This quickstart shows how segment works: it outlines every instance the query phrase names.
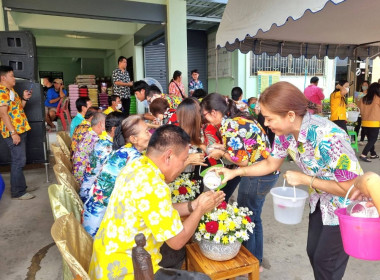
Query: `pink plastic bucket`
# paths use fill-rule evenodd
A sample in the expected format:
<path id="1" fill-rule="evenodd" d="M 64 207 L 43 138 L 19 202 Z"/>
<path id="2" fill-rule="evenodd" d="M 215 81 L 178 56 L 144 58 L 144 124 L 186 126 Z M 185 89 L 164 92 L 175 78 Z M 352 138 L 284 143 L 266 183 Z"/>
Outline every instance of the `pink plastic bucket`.
<path id="1" fill-rule="evenodd" d="M 377 261 L 375 260 L 380 260 L 380 218 L 362 218 L 349 216 L 346 212 L 346 208 L 336 209 L 335 213 L 338 217 L 339 221 L 342 239 L 345 252 L 349 255 L 359 259 Z"/>

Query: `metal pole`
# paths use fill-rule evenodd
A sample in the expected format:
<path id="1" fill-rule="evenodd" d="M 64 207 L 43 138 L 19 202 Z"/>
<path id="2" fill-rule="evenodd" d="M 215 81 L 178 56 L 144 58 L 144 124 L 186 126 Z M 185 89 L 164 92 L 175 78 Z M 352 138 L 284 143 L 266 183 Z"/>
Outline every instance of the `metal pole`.
<path id="1" fill-rule="evenodd" d="M 215 92 L 218 92 L 218 50 L 216 47 L 215 57 L 216 61 L 215 62 Z"/>
<path id="2" fill-rule="evenodd" d="M 367 56 L 365 64 L 365 80 L 368 80 L 369 74 L 369 59 Z"/>

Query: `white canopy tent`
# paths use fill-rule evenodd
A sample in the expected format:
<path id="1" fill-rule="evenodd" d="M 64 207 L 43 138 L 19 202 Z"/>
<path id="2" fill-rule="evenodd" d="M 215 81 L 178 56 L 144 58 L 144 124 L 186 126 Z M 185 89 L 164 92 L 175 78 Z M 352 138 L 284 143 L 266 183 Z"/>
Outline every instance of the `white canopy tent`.
<path id="1" fill-rule="evenodd" d="M 338 57 L 342 59 L 348 57 L 352 59 L 358 57 L 362 59 L 375 56 L 380 53 L 380 34 L 379 30 L 380 22 L 380 0 L 262 0 L 229 0 L 224 12 L 223 17 L 216 36 L 216 48 L 225 47 L 229 52 L 239 48 L 242 53 L 253 51 L 256 55 L 265 52 L 270 55 L 279 54 L 284 57 L 290 54 L 296 57 L 303 55 L 308 58 L 315 56 L 322 59 L 325 55 L 331 58 Z"/>

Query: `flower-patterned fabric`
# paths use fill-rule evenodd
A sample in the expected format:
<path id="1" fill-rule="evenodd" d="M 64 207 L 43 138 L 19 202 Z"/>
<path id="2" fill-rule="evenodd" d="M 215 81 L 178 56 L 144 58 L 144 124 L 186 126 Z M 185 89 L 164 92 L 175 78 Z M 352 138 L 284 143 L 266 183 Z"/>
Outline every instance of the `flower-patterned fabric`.
<path id="1" fill-rule="evenodd" d="M 177 109 L 178 105 L 182 102 L 182 97 L 171 95 L 165 94 L 161 94 L 162 98 L 166 99 L 169 104 L 169 105 L 171 109 Z"/>
<path id="2" fill-rule="evenodd" d="M 267 136 L 258 122 L 254 120 L 251 120 L 240 117 L 230 118 L 224 117 L 221 124 L 220 131 L 224 145 L 226 146 L 227 150 L 233 162 L 243 162 L 248 160 L 249 164 L 260 161 L 267 158 L 270 153 L 270 144 Z"/>
<path id="3" fill-rule="evenodd" d="M 99 138 L 94 147 L 94 150 L 90 153 L 89 157 L 89 161 L 84 174 L 83 182 L 80 188 L 79 195 L 84 203 L 88 198 L 88 193 L 92 185 L 96 179 L 103 165 L 112 151 L 113 140 L 112 137 L 107 134 L 104 135 L 100 135 Z"/>
<path id="4" fill-rule="evenodd" d="M 8 106 L 8 114 L 10 118 L 12 124 L 15 129 L 15 131 L 19 134 L 29 131 L 31 128 L 29 124 L 26 116 L 23 109 L 21 99 L 17 93 L 12 89 L 11 91 L 4 86 L 0 85 L 0 106 Z M 2 137 L 6 138 L 11 136 L 10 132 L 5 125 L 2 119 L 0 119 L 0 129 Z"/>
<path id="5" fill-rule="evenodd" d="M 157 166 L 145 155 L 125 167 L 116 180 L 115 188 L 108 205 L 107 210 L 94 240 L 93 253 L 90 265 L 89 274 L 91 279 L 134 279 L 132 259 L 132 249 L 135 244 L 134 238 L 137 233 L 143 233 L 147 240 L 145 248 L 151 256 L 154 274 L 160 268 L 158 264 L 161 260 L 160 247 L 165 241 L 179 234 L 183 229 L 179 214 L 172 206 L 170 191 L 163 175 Z"/>
<path id="6" fill-rule="evenodd" d="M 168 90 L 169 94 L 169 95 L 174 96 L 181 97 L 186 96 L 185 89 L 185 88 L 182 82 L 178 83 L 174 81 L 173 81 L 171 82 L 170 82 Z"/>
<path id="7" fill-rule="evenodd" d="M 84 134 L 88 132 L 88 131 L 91 126 L 90 122 L 84 119 L 75 129 L 73 134 L 72 137 L 71 149 L 72 153 L 75 153 L 77 145 L 82 139 Z"/>
<path id="8" fill-rule="evenodd" d="M 84 203 L 83 225 L 85 229 L 93 238 L 97 232 L 107 207 L 109 200 L 114 189 L 116 179 L 120 172 L 127 164 L 140 157 L 141 153 L 135 148 L 130 145 L 132 144 L 128 144 L 111 153 L 101 169 L 98 176 L 89 189 L 80 193 L 80 196 Z"/>
<path id="9" fill-rule="evenodd" d="M 96 132 L 92 131 L 94 130 L 89 129 L 89 131 L 84 135 L 82 140 L 81 141 L 78 145 L 73 155 L 73 174 L 79 184 L 81 185 L 83 181 L 83 178 L 85 170 L 89 161 L 89 156 L 93 149 L 96 143 L 99 139 L 99 137 Z"/>
<path id="10" fill-rule="evenodd" d="M 298 141 L 291 135 L 276 136 L 275 138 L 272 156 L 276 158 L 284 158 L 289 154 L 294 160 L 303 173 L 325 180 L 331 180 L 339 182 L 347 181 L 355 178 L 363 173 L 355 154 L 351 146 L 350 139 L 346 132 L 330 121 L 318 115 L 312 115 L 308 113 L 304 116 L 299 134 Z M 343 197 L 336 196 L 326 192 L 309 187 L 310 201 L 310 212 L 313 213 L 319 200 L 322 214 L 322 220 L 324 225 L 339 225 L 338 219 L 334 212 L 337 208 L 345 207 Z"/>

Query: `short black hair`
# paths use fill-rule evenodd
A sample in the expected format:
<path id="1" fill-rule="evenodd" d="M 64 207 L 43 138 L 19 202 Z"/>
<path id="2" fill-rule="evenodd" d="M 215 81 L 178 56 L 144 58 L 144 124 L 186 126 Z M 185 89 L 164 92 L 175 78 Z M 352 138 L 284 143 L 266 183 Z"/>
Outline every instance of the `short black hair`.
<path id="1" fill-rule="evenodd" d="M 124 59 L 127 60 L 127 58 L 123 56 L 119 56 L 118 61 L 118 63 L 122 62 Z"/>
<path id="2" fill-rule="evenodd" d="M 77 111 L 81 113 L 82 111 L 82 106 L 87 107 L 87 102 L 90 101 L 90 98 L 86 97 L 79 97 L 76 101 L 76 105 Z"/>
<path id="3" fill-rule="evenodd" d="M 197 89 L 193 92 L 192 97 L 199 98 L 205 98 L 203 97 L 207 96 L 207 92 L 203 89 Z"/>
<path id="4" fill-rule="evenodd" d="M 42 77 L 42 79 L 46 79 L 51 83 L 53 83 L 53 78 L 50 76 L 46 76 Z"/>
<path id="5" fill-rule="evenodd" d="M 0 76 L 5 76 L 7 73 L 12 72 L 13 72 L 13 68 L 10 66 L 4 65 L 0 65 Z"/>
<path id="6" fill-rule="evenodd" d="M 145 91 L 145 97 L 146 99 L 146 95 L 149 89 L 149 86 L 145 81 L 141 80 L 139 81 L 137 81 L 133 83 L 132 91 L 133 95 L 136 91 L 141 91 L 143 88 Z"/>
<path id="7" fill-rule="evenodd" d="M 314 76 L 314 78 L 313 76 L 310 80 L 310 83 L 318 83 L 319 79 L 319 78 Z"/>
<path id="8" fill-rule="evenodd" d="M 118 97 L 119 98 L 121 97 L 118 95 L 114 95 L 116 94 L 112 95 L 108 97 L 108 102 L 109 106 L 111 106 L 113 101 L 116 101 Z"/>
<path id="9" fill-rule="evenodd" d="M 237 101 L 238 101 L 241 96 L 243 93 L 242 89 L 239 87 L 234 87 L 231 92 L 231 96 L 232 100 Z"/>
<path id="10" fill-rule="evenodd" d="M 199 74 L 198 69 L 193 69 L 192 71 L 191 69 L 191 74 L 195 73 Z"/>
<path id="11" fill-rule="evenodd" d="M 100 107 L 91 106 L 93 107 L 89 107 L 85 114 L 84 118 L 87 120 L 91 118 L 93 115 L 94 117 L 94 114 L 98 112 L 99 108 Z"/>
<path id="12" fill-rule="evenodd" d="M 105 122 L 105 126 L 106 132 L 111 132 L 112 128 L 114 127 L 118 127 L 124 119 L 125 117 L 125 115 L 121 112 L 114 111 L 114 112 L 109 113 L 106 117 Z"/>
<path id="13" fill-rule="evenodd" d="M 152 150 L 160 152 L 165 152 L 168 148 L 173 147 L 174 154 L 179 154 L 184 148 L 190 144 L 190 137 L 181 127 L 170 124 L 161 126 L 157 129 L 155 131 L 151 137 L 147 149 L 148 156 Z"/>
<path id="14" fill-rule="evenodd" d="M 148 90 L 146 91 L 145 92 L 145 99 L 147 99 L 147 97 L 152 96 L 155 94 L 160 94 L 162 93 L 160 89 L 155 85 L 153 84 L 154 85 L 150 85 Z"/>

